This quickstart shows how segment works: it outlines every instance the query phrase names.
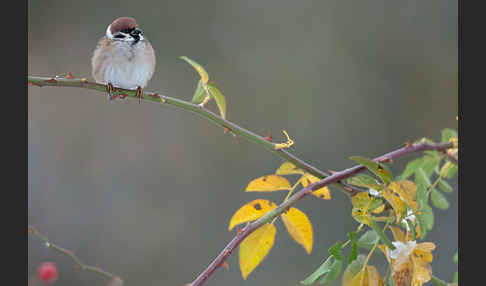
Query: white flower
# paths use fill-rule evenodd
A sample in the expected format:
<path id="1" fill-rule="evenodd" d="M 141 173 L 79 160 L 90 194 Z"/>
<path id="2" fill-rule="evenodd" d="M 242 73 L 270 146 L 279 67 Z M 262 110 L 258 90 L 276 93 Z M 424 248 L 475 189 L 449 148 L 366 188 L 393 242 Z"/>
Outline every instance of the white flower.
<path id="1" fill-rule="evenodd" d="M 397 249 L 391 251 L 387 248 L 388 254 L 389 252 L 389 257 L 395 259 L 395 267 L 397 267 L 404 262 L 408 260 L 410 255 L 413 251 L 417 245 L 416 241 L 414 239 L 413 241 L 409 241 L 405 242 L 397 241 L 392 242 L 392 243 L 396 248 Z"/>
<path id="2" fill-rule="evenodd" d="M 372 196 L 376 197 L 380 197 L 380 192 L 374 189 L 370 188 L 369 190 L 369 194 Z"/>

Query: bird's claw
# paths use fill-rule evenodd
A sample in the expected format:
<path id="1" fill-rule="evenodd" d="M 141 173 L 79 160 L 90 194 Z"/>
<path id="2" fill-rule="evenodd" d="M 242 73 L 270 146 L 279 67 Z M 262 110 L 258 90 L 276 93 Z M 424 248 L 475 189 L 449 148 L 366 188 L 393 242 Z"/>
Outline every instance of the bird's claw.
<path id="1" fill-rule="evenodd" d="M 143 91 L 141 87 L 139 87 L 141 86 L 137 87 L 136 93 L 136 97 L 140 98 L 139 99 L 139 104 L 141 104 L 141 101 L 143 97 Z"/>
<path id="2" fill-rule="evenodd" d="M 114 99 L 116 97 L 113 94 L 114 90 L 114 86 L 110 83 L 108 83 L 107 86 L 108 98 L 110 101 Z"/>

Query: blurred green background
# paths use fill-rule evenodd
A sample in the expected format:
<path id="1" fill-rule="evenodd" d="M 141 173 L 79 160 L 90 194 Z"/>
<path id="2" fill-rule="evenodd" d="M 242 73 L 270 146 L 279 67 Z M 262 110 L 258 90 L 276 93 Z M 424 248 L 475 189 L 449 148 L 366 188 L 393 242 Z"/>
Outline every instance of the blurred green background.
<path id="1" fill-rule="evenodd" d="M 441 128 L 457 128 L 458 92 L 457 1 L 443 0 L 419 1 L 223 1 L 49 1 L 29 1 L 28 34 L 28 74 L 52 76 L 72 72 L 74 76 L 91 78 L 90 58 L 97 42 L 111 22 L 119 16 L 134 16 L 156 50 L 157 64 L 155 74 L 146 89 L 190 101 L 198 79 L 196 72 L 178 57 L 184 55 L 201 63 L 228 99 L 228 119 L 261 135 L 272 133 L 275 141 L 284 141 L 281 130 L 285 129 L 296 142 L 291 152 L 323 170 L 338 170 L 354 165 L 347 157 L 354 155 L 373 157 L 393 150 L 409 139 L 424 137 L 439 141 Z M 259 197 L 281 202 L 285 193 L 260 194 L 242 192 L 252 178 L 273 172 L 283 161 L 259 146 L 223 133 L 222 129 L 197 115 L 170 107 L 133 102 L 109 103 L 101 93 L 83 89 L 29 87 L 28 221 L 55 242 L 75 252 L 86 264 L 97 265 L 124 278 L 127 285 L 181 285 L 192 281 L 236 234 L 227 230 L 229 219 L 241 205 Z M 333 189 L 331 202 L 309 197 L 295 205 L 307 213 L 314 226 L 315 244 L 310 256 L 292 240 L 278 220 L 276 243 L 265 260 L 245 281 L 241 279 L 237 252 L 228 259 L 229 270 L 219 269 L 206 285 L 295 285 L 318 267 L 327 256 L 327 248 L 337 240 L 346 240 L 346 233 L 359 225 L 350 217 L 351 207 L 345 195 Z M 454 179 L 455 193 L 447 194 L 452 206 L 448 211 L 434 209 L 437 223 L 427 239 L 437 244 L 432 265 L 435 276 L 451 281 L 456 268 L 452 259 L 458 240 L 457 183 Z M 97 274 L 77 270 L 70 259 L 45 248 L 36 237 L 29 237 L 28 272 L 31 285 L 39 285 L 35 278 L 37 265 L 46 259 L 57 263 L 61 274 L 55 285 L 106 285 L 108 280 Z M 397 160 L 391 168 L 398 175 L 409 158 Z M 384 273 L 382 255 L 372 261 Z M 212 101 L 208 108 L 218 111 Z"/>

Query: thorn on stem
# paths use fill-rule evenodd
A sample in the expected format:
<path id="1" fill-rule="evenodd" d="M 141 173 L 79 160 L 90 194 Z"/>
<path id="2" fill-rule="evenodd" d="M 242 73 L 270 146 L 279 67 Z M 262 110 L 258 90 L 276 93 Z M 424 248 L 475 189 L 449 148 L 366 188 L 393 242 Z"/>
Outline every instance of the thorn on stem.
<path id="1" fill-rule="evenodd" d="M 29 82 L 29 85 L 34 86 L 41 87 L 45 86 L 43 84 L 34 82 Z"/>
<path id="2" fill-rule="evenodd" d="M 385 158 L 380 159 L 380 163 L 393 163 L 393 160 L 390 158 L 387 157 Z"/>
<path id="3" fill-rule="evenodd" d="M 47 80 L 45 80 L 45 82 L 50 83 L 57 83 L 57 80 L 55 78 L 51 78 Z"/>
<path id="4" fill-rule="evenodd" d="M 273 137 L 272 138 L 272 134 L 273 133 L 269 132 L 269 135 L 264 138 L 266 140 L 270 142 L 272 141 Z"/>
<path id="5" fill-rule="evenodd" d="M 70 72 L 69 71 L 65 77 L 67 79 L 72 79 L 73 77 L 72 73 Z"/>
<path id="6" fill-rule="evenodd" d="M 221 264 L 221 266 L 227 269 L 228 270 L 229 270 L 229 266 L 227 262 L 224 260 L 223 261 Z"/>
<path id="7" fill-rule="evenodd" d="M 229 128 L 225 126 L 223 126 L 224 132 L 224 134 L 226 134 L 231 131 L 230 128 Z"/>
<path id="8" fill-rule="evenodd" d="M 408 139 L 405 144 L 407 145 L 405 147 L 407 148 L 411 148 L 412 147 L 412 143 L 410 139 Z"/>

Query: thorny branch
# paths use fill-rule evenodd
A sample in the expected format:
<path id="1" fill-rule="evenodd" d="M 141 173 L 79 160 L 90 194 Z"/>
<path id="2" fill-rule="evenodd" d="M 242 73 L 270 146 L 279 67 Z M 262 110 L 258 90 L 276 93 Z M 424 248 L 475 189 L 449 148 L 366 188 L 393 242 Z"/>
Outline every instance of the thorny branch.
<path id="1" fill-rule="evenodd" d="M 260 145 L 283 159 L 292 163 L 297 167 L 319 178 L 324 178 L 330 175 L 311 165 L 285 150 L 276 148 L 278 144 L 271 142 L 265 138 L 245 129 L 234 123 L 223 118 L 199 105 L 194 104 L 178 99 L 167 96 L 161 95 L 155 92 L 143 92 L 144 95 L 142 99 L 137 96 L 136 90 L 129 90 L 114 87 L 113 92 L 113 98 L 119 97 L 123 99 L 128 98 L 135 99 L 139 101 L 171 105 L 189 111 L 196 113 L 224 128 L 225 132 L 230 132 L 236 136 L 240 136 L 252 142 Z M 28 76 L 28 81 L 29 85 L 41 87 L 44 86 L 70 87 L 85 88 L 103 92 L 107 92 L 108 88 L 107 85 L 91 82 L 84 78 L 78 79 L 73 78 L 71 74 L 65 77 L 48 77 Z M 341 182 L 336 182 L 332 184 L 351 197 L 362 190 L 354 186 L 344 184 Z"/>
<path id="2" fill-rule="evenodd" d="M 247 236 L 260 227 L 274 218 L 280 215 L 303 198 L 314 191 L 338 181 L 351 177 L 365 170 L 365 166 L 358 165 L 336 173 L 323 179 L 300 190 L 280 205 L 257 220 L 248 224 L 242 229 L 238 231 L 236 236 L 229 243 L 211 263 L 192 283 L 186 284 L 188 286 L 200 286 L 222 265 L 235 249 Z M 444 151 L 453 147 L 452 143 L 435 144 L 426 142 L 411 144 L 374 159 L 377 162 L 391 162 L 395 159 L 409 154 L 429 150 Z"/>
<path id="3" fill-rule="evenodd" d="M 117 281 L 116 285 L 123 285 L 123 280 L 119 277 L 98 267 L 86 265 L 71 251 L 67 249 L 61 247 L 51 242 L 44 234 L 40 233 L 37 229 L 32 226 L 28 226 L 28 233 L 33 235 L 37 237 L 44 242 L 47 247 L 52 249 L 60 253 L 70 257 L 77 265 L 81 270 L 94 272 L 100 274 L 109 278 L 111 278 L 111 281 Z"/>
<path id="4" fill-rule="evenodd" d="M 114 87 L 113 96 L 123 98 L 128 97 L 146 102 L 166 104 L 184 109 L 198 114 L 224 128 L 225 132 L 230 132 L 236 136 L 240 136 L 250 141 L 260 145 L 301 169 L 313 175 L 323 179 L 300 190 L 277 207 L 257 220 L 247 224 L 244 228 L 239 230 L 237 234 L 210 264 L 193 282 L 185 285 L 194 286 L 200 286 L 221 266 L 226 265 L 226 260 L 240 243 L 255 230 L 280 215 L 304 197 L 316 190 L 329 185 L 334 185 L 351 197 L 360 192 L 360 188 L 342 183 L 341 180 L 351 177 L 365 170 L 365 166 L 359 165 L 339 172 L 335 172 L 331 175 L 322 171 L 300 159 L 283 149 L 275 149 L 276 144 L 235 124 L 200 106 L 178 99 L 151 92 L 144 92 L 146 97 L 139 99 L 135 90 L 128 90 Z M 54 86 L 86 88 L 103 92 L 107 92 L 107 85 L 91 82 L 86 79 L 73 79 L 72 76 L 66 77 L 44 77 L 28 76 L 28 84 L 36 86 Z M 409 154 L 429 150 L 434 150 L 442 152 L 454 147 L 452 143 L 434 144 L 426 142 L 414 144 L 406 144 L 406 146 L 374 159 L 377 162 L 391 162 L 395 159 Z M 46 237 L 40 234 L 33 228 L 29 226 L 29 232 L 35 234 L 54 249 L 71 257 L 82 269 L 97 272 L 109 277 L 122 280 L 118 277 L 95 267 L 85 265 L 71 252 L 49 243 Z M 448 158 L 457 164 L 457 158 L 448 154 Z"/>

